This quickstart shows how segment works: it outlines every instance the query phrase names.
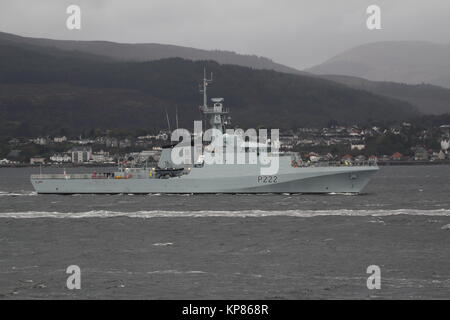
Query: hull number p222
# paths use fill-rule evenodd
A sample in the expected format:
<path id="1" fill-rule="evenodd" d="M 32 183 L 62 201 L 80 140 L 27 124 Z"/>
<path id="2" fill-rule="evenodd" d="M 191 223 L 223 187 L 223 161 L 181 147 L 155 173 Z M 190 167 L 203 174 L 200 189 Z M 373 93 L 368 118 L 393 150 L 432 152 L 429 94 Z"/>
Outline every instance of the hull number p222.
<path id="1" fill-rule="evenodd" d="M 277 183 L 278 179 L 278 176 L 258 176 L 257 180 L 258 182 L 259 183 L 268 184 L 273 183 Z"/>

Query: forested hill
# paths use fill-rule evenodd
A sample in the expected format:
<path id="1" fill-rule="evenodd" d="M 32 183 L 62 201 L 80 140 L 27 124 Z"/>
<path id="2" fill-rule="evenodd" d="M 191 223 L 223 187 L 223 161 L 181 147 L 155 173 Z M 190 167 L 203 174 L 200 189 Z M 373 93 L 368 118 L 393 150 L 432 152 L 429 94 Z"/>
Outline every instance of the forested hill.
<path id="1" fill-rule="evenodd" d="M 11 43 L 1 43 L 0 48 L 0 134 L 11 136 L 52 134 L 62 130 L 75 133 L 94 128 L 125 129 L 166 128 L 164 108 L 174 117 L 174 109 L 178 107 L 181 126 L 191 128 L 193 120 L 202 118 L 197 108 L 202 99 L 198 92 L 198 85 L 203 75 L 203 67 L 214 74 L 214 82 L 210 89 L 210 97 L 224 97 L 226 105 L 231 108 L 234 125 L 245 127 L 263 126 L 285 128 L 304 126 L 324 125 L 332 121 L 343 123 L 363 123 L 370 121 L 404 120 L 417 115 L 415 108 L 408 103 L 380 96 L 322 79 L 306 76 L 289 74 L 230 65 L 223 65 L 209 61 L 190 61 L 177 58 L 146 62 L 112 62 L 81 53 L 61 51 L 57 49 L 37 49 L 32 46 L 18 46 Z"/>
<path id="2" fill-rule="evenodd" d="M 259 69 L 263 69 L 289 73 L 300 74 L 306 73 L 296 69 L 275 62 L 268 58 L 255 55 L 249 55 L 239 54 L 231 51 L 215 50 L 206 50 L 189 47 L 154 43 L 119 43 L 107 41 L 77 41 L 24 37 L 8 33 L 0 32 L 0 43 L 5 42 L 13 43 L 18 46 L 33 46 L 37 48 L 54 48 L 69 53 L 74 51 L 90 55 L 101 56 L 112 60 L 134 62 L 141 62 L 165 59 L 170 58 L 181 58 L 196 61 L 212 60 L 222 64 L 230 64 Z"/>

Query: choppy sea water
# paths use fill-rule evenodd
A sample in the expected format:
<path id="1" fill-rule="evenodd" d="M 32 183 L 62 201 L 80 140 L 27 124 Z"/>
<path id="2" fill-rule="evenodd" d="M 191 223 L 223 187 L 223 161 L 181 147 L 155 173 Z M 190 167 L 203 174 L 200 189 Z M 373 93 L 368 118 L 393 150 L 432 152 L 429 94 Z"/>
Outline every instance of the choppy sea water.
<path id="1" fill-rule="evenodd" d="M 450 166 L 382 167 L 361 195 L 338 194 L 318 195 L 286 194 L 240 195 L 166 195 L 160 194 L 138 195 L 37 195 L 29 182 L 29 175 L 40 170 L 35 168 L 0 168 L 0 298 L 191 298 L 196 299 L 219 298 L 268 299 L 349 298 L 450 298 Z M 65 268 L 73 263 L 79 265 L 83 272 L 83 289 L 75 292 L 65 289 Z M 373 264 L 379 265 L 383 273 L 383 288 L 372 292 L 366 288 L 366 267 Z M 46 168 L 43 173 L 59 172 L 63 169 Z M 66 171 L 82 172 L 90 169 L 77 168 Z"/>

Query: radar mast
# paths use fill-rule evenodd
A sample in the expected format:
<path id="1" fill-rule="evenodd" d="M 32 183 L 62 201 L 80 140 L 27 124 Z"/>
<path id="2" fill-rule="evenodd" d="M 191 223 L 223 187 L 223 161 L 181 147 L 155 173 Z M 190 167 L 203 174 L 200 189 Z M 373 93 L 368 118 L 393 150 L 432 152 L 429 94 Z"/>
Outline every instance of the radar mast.
<path id="1" fill-rule="evenodd" d="M 213 74 L 211 73 L 210 79 L 206 79 L 206 67 L 204 70 L 203 85 L 200 91 L 203 95 L 203 105 L 199 107 L 202 114 L 209 118 L 210 127 L 219 130 L 224 133 L 225 129 L 225 125 L 228 123 L 229 117 L 226 120 L 224 115 L 229 114 L 229 109 L 223 108 L 223 104 L 224 98 L 215 98 L 211 99 L 213 103 L 213 107 L 208 107 L 207 87 L 213 80 Z"/>

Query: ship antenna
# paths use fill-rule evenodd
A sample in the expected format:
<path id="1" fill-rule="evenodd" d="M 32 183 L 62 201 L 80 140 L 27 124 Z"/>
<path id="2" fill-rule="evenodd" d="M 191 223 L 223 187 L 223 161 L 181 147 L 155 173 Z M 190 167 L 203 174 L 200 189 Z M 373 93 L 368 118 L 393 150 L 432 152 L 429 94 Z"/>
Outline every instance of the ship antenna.
<path id="1" fill-rule="evenodd" d="M 176 106 L 176 128 L 179 129 L 178 116 L 178 106 Z"/>
<path id="2" fill-rule="evenodd" d="M 168 126 L 169 133 L 170 131 L 171 133 L 171 129 L 169 116 L 167 110 L 167 108 L 165 108 L 166 118 Z"/>
<path id="3" fill-rule="evenodd" d="M 200 89 L 200 93 L 204 94 L 203 95 L 203 105 L 200 106 L 200 110 L 203 116 L 202 123 L 206 120 L 206 114 L 211 114 L 210 110 L 208 109 L 207 90 L 207 86 L 211 83 L 213 82 L 213 75 L 212 71 L 209 80 L 206 75 L 206 69 L 204 66 L 204 71 L 202 87 Z"/>
<path id="4" fill-rule="evenodd" d="M 202 94 L 203 92 L 203 108 L 207 108 L 207 87 L 209 83 L 212 83 L 213 79 L 213 75 L 212 71 L 211 74 L 210 79 L 207 79 L 206 76 L 206 68 L 204 68 L 204 72 L 203 85 L 201 90 L 200 91 Z"/>

